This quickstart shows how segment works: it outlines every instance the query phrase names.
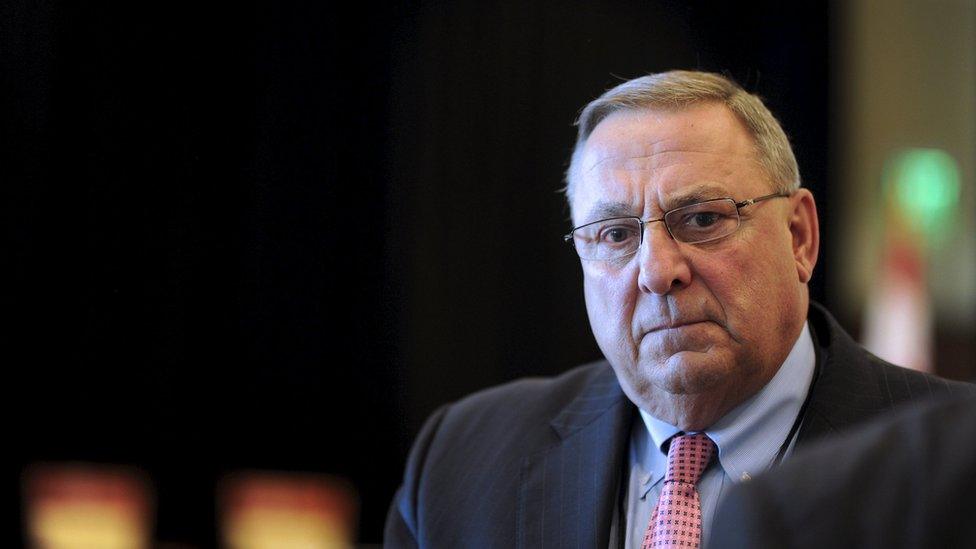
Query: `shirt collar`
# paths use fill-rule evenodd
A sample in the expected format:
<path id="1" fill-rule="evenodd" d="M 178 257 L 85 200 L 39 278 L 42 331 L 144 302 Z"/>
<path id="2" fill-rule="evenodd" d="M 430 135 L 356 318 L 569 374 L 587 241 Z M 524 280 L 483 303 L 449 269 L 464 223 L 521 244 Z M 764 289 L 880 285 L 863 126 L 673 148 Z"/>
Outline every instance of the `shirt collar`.
<path id="1" fill-rule="evenodd" d="M 726 474 L 734 482 L 745 480 L 770 467 L 789 434 L 806 398 L 815 371 L 815 351 L 808 324 L 805 323 L 797 340 L 783 364 L 765 387 L 722 417 L 705 432 L 717 447 L 719 461 Z M 647 430 L 635 430 L 633 442 L 637 444 L 638 452 L 632 455 L 641 466 L 644 493 L 663 478 L 667 462 L 663 444 L 682 431 L 675 426 L 658 419 L 641 409 L 640 413 Z"/>

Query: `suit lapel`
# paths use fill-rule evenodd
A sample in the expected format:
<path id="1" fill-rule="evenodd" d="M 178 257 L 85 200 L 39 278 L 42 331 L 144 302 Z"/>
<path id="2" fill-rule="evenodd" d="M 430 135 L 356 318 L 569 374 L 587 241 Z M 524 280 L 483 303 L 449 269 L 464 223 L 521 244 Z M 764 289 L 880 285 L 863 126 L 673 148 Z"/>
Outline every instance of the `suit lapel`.
<path id="1" fill-rule="evenodd" d="M 610 525 L 615 511 L 620 479 L 635 408 L 623 394 L 611 369 L 608 365 L 569 406 L 563 409 L 551 424 L 559 440 L 555 445 L 544 451 L 526 458 L 522 465 L 518 512 L 518 527 L 517 538 L 519 547 L 605 547 L 609 545 Z"/>

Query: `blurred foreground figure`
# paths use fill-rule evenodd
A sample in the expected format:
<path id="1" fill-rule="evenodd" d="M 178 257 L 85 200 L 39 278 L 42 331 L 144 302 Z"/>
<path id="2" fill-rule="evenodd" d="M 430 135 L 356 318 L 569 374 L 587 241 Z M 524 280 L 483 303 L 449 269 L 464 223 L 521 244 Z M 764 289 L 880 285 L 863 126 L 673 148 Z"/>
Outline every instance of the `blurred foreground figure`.
<path id="1" fill-rule="evenodd" d="M 801 186 L 796 162 L 784 131 L 759 99 L 722 76 L 675 70 L 622 83 L 587 105 L 580 116 L 578 137 L 567 175 L 567 197 L 575 227 L 565 237 L 579 256 L 591 329 L 606 360 L 576 368 L 556 378 L 524 380 L 482 392 L 435 411 L 418 436 L 387 520 L 385 544 L 394 547 L 695 547 L 707 540 L 718 497 L 732 485 L 760 473 L 809 441 L 834 434 L 905 402 L 939 393 L 974 392 L 974 388 L 890 365 L 860 348 L 821 306 L 810 303 L 807 286 L 819 253 L 818 215 L 812 194 Z"/>
<path id="2" fill-rule="evenodd" d="M 714 532 L 717 548 L 797 548 L 849 547 L 886 549 L 913 548 L 976 548 L 976 529 L 971 502 L 976 489 L 976 398 L 961 398 L 938 402 L 920 409 L 914 407 L 812 447 L 783 467 L 732 490 L 719 507 Z"/>

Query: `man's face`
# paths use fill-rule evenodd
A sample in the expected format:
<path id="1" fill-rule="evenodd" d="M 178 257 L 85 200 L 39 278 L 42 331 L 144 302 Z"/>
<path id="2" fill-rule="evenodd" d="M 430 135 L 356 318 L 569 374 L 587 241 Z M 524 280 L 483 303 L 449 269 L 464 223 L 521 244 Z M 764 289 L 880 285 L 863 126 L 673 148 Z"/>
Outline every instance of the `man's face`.
<path id="1" fill-rule="evenodd" d="M 740 209 L 741 223 L 736 232 L 720 240 L 696 245 L 673 241 L 662 222 L 647 224 L 642 247 L 636 254 L 616 261 L 582 261 L 586 305 L 594 335 L 629 398 L 643 409 L 686 430 L 702 430 L 764 386 L 776 372 L 799 335 L 807 310 L 806 285 L 812 265 L 801 265 L 797 255 L 797 205 L 808 200 L 807 210 L 814 208 L 808 191 L 802 190 L 790 197 L 764 201 Z M 731 197 L 738 202 L 776 192 L 754 151 L 754 140 L 729 110 L 719 103 L 704 103 L 673 111 L 651 110 L 617 112 L 599 123 L 584 146 L 572 207 L 575 225 L 625 214 L 653 220 L 690 200 Z"/>

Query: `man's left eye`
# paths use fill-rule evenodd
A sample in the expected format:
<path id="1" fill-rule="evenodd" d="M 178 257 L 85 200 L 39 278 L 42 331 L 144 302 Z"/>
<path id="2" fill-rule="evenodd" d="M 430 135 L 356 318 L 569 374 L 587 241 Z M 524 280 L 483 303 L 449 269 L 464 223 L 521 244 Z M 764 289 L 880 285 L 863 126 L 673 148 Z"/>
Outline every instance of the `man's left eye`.
<path id="1" fill-rule="evenodd" d="M 718 222 L 721 216 L 721 214 L 717 212 L 697 212 L 690 217 L 692 218 L 686 221 L 686 222 L 691 225 L 702 228 L 710 226 Z"/>

